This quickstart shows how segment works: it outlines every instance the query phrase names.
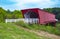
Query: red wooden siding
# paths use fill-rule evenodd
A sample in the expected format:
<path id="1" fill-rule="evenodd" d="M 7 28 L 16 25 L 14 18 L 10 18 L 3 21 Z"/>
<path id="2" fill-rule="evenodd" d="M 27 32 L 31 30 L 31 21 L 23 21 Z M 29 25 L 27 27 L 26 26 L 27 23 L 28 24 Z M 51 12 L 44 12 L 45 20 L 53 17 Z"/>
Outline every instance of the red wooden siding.
<path id="1" fill-rule="evenodd" d="M 51 22 L 55 22 L 56 20 L 55 19 L 55 15 L 48 12 L 42 10 L 38 8 L 33 8 L 35 9 L 27 9 L 21 10 L 24 18 L 24 14 L 28 11 L 30 10 L 37 13 L 38 14 L 39 24 L 45 24 Z"/>

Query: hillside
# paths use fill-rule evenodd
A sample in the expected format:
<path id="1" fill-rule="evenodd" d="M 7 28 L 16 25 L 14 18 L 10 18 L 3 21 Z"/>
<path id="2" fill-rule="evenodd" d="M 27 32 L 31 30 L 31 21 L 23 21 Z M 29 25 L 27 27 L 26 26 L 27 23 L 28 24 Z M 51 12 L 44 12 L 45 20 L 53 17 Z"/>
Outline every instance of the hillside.
<path id="1" fill-rule="evenodd" d="M 42 36 L 40 36 L 32 32 L 27 32 L 29 31 L 25 30 L 22 28 L 12 23 L 6 23 L 8 24 L 4 23 L 0 23 L 0 39 L 50 39 L 50 38 Z"/>

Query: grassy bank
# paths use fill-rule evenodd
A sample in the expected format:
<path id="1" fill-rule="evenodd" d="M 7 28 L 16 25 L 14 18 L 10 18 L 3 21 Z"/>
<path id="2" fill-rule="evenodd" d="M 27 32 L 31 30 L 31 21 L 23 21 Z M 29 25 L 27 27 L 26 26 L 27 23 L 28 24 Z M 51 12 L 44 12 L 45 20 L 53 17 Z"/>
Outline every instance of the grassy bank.
<path id="1" fill-rule="evenodd" d="M 60 36 L 60 23 L 58 23 L 57 22 L 56 27 L 50 26 L 41 25 L 37 24 L 29 24 L 21 22 L 18 22 L 14 24 L 24 27 L 25 28 L 26 28 L 34 30 L 42 30 L 48 32 L 52 34 L 55 34 Z"/>
<path id="2" fill-rule="evenodd" d="M 40 36 L 36 35 L 35 33 L 26 31 L 21 28 L 18 26 L 12 23 L 0 23 L 0 39 L 47 39 L 47 38 Z"/>

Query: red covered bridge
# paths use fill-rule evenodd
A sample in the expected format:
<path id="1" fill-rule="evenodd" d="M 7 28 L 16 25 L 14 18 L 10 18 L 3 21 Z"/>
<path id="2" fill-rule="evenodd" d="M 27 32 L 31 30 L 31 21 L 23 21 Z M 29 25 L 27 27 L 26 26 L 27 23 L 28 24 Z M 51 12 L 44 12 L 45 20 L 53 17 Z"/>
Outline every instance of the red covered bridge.
<path id="1" fill-rule="evenodd" d="M 21 10 L 24 18 L 38 18 L 39 19 L 38 22 L 40 24 L 44 24 L 51 23 L 55 23 L 56 22 L 55 17 L 55 15 L 51 13 L 45 11 L 38 8 L 33 8 L 31 9 L 27 9 Z"/>

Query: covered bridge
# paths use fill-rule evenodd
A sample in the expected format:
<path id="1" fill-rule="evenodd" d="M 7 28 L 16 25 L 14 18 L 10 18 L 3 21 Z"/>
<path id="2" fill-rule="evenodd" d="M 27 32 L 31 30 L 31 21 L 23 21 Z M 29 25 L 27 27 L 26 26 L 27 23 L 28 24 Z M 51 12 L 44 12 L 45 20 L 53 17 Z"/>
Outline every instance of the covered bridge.
<path id="1" fill-rule="evenodd" d="M 41 24 L 54 23 L 56 22 L 55 17 L 55 15 L 46 11 L 42 10 L 38 8 L 30 8 L 32 9 L 27 9 L 21 10 L 23 15 L 23 17 L 27 19 L 27 18 L 30 19 L 28 18 L 32 19 L 34 18 L 38 19 L 38 23 Z"/>

